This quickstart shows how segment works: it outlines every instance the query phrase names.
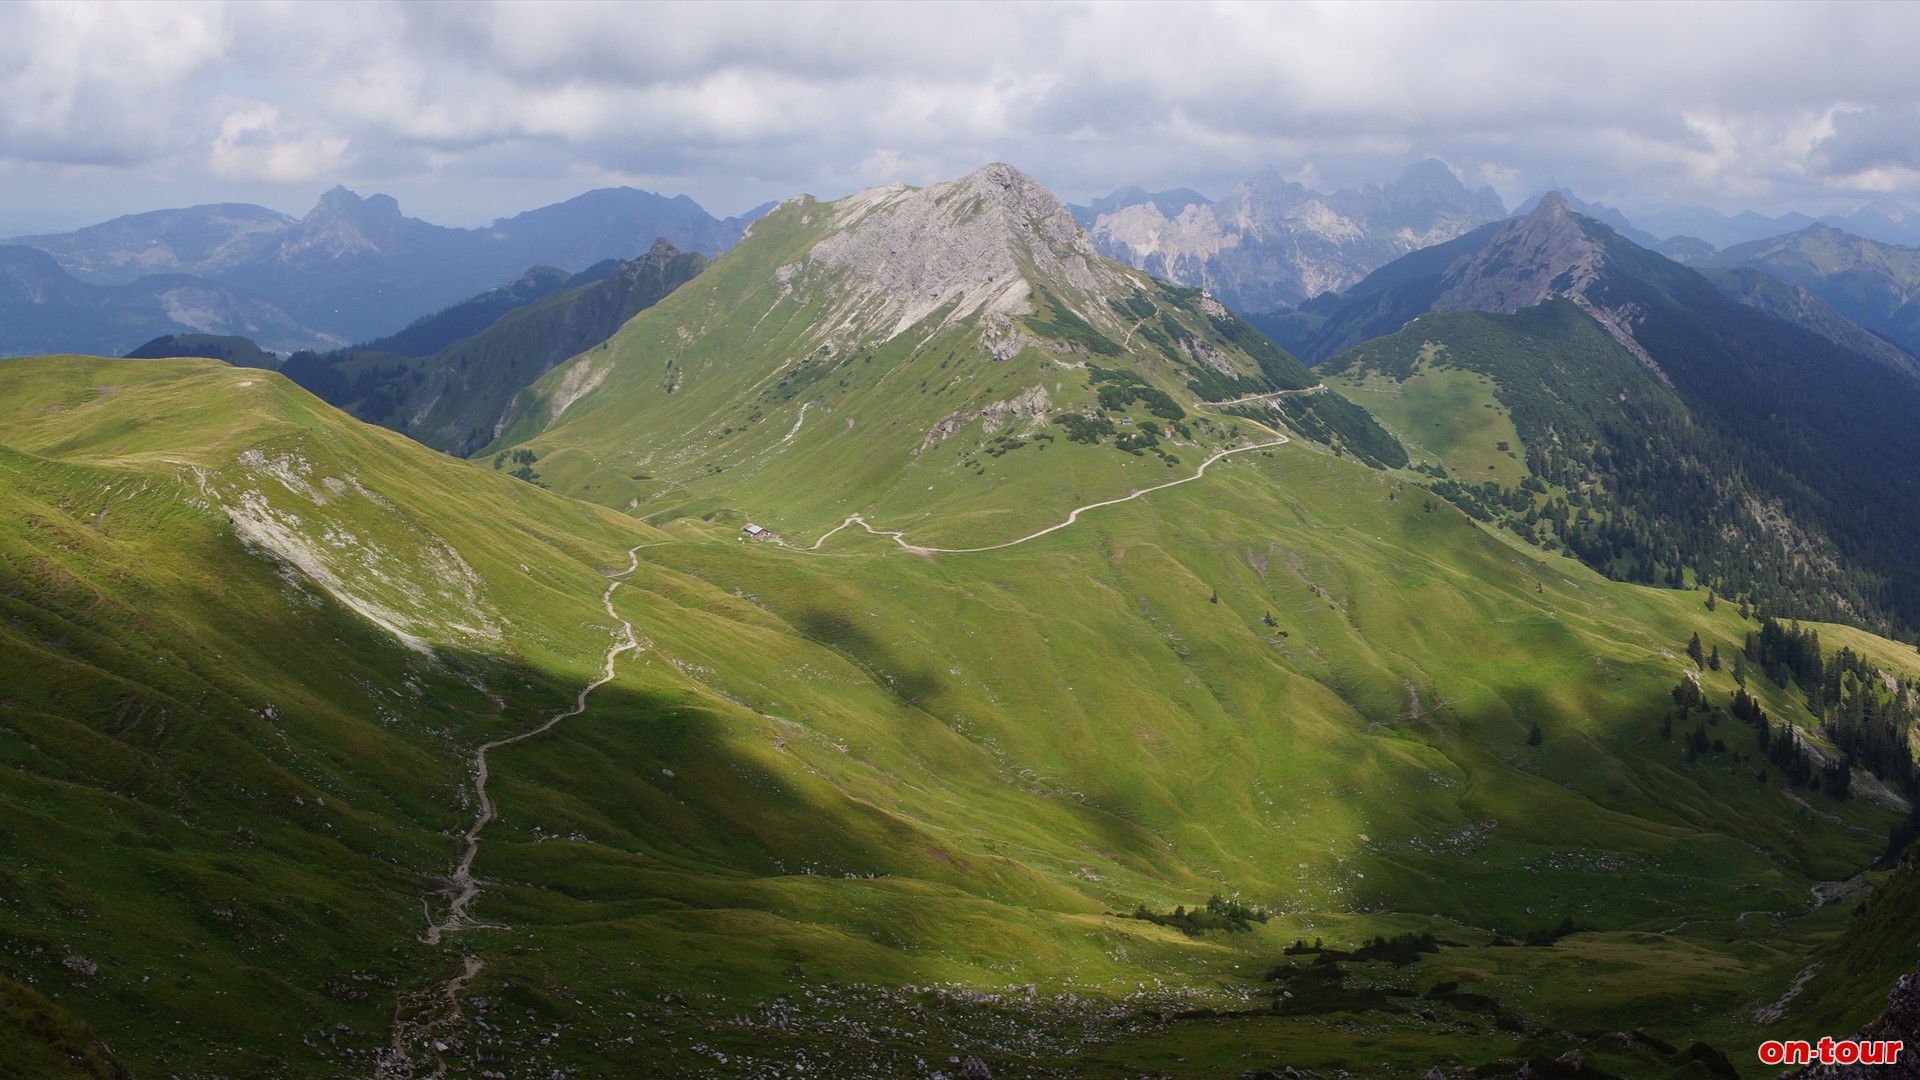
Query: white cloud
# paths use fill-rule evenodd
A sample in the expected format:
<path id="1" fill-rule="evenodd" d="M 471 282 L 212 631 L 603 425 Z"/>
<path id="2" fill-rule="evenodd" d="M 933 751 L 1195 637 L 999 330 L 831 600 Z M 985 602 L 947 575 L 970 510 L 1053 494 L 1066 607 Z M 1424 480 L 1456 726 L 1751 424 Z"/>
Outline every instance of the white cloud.
<path id="1" fill-rule="evenodd" d="M 235 101 L 221 122 L 219 134 L 211 141 L 210 164 L 213 176 L 238 182 L 307 183 L 323 180 L 338 173 L 348 162 L 348 139 L 333 133 L 323 125 L 287 122 L 277 107 L 269 103 Z"/>
<path id="2" fill-rule="evenodd" d="M 97 5 L 42 2 L 0 6 L 0 107 L 0 156 L 24 161 L 87 165 L 143 163 L 176 150 L 194 105 L 195 83 L 226 56 L 230 40 L 221 9 L 207 5 Z"/>

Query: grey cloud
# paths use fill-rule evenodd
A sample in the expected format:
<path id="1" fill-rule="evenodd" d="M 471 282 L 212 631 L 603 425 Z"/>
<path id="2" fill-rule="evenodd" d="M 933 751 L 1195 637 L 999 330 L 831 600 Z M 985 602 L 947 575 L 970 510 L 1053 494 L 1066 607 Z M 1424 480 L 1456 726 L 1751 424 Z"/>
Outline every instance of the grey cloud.
<path id="1" fill-rule="evenodd" d="M 1813 162 L 1825 175 L 1846 177 L 1874 169 L 1893 167 L 1920 170 L 1920 102 L 1909 102 L 1898 105 L 1837 113 L 1833 118 L 1833 133 L 1819 141 L 1814 148 Z"/>
<path id="2" fill-rule="evenodd" d="M 989 156 L 1009 158 L 1074 199 L 1133 183 L 1194 187 L 1217 194 L 1264 167 L 1332 186 L 1381 181 L 1429 154 L 1500 182 L 1510 201 L 1556 177 L 1584 195 L 1630 205 L 1666 200 L 1764 208 L 1833 197 L 1828 184 L 1870 168 L 1915 167 L 1920 134 L 1906 45 L 1920 36 L 1920 10 L 1908 5 L 1374 4 L 1370 5 L 646 4 L 369 4 L 0 7 L 0 100 L 0 160 L 15 161 L 15 200 L 36 198 L 35 179 L 81 163 L 122 175 L 127 199 L 137 199 L 142 172 L 163 167 L 178 184 L 203 179 L 208 200 L 228 197 L 228 184 L 276 185 L 298 204 L 336 181 L 397 193 L 420 216 L 470 219 L 485 200 L 462 190 L 574 192 L 596 183 L 630 181 L 684 191 L 724 211 L 805 190 L 830 197 L 873 182 L 959 174 Z"/>

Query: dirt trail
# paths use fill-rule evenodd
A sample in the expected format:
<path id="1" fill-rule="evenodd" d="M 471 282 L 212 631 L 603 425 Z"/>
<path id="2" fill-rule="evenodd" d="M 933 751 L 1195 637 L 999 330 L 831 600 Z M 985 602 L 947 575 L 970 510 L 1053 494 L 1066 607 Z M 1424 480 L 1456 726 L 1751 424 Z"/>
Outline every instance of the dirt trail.
<path id="1" fill-rule="evenodd" d="M 489 794 L 489 752 L 541 735 L 562 721 L 585 713 L 590 693 L 614 679 L 617 656 L 640 648 L 632 625 L 619 616 L 611 600 L 616 589 L 638 566 L 639 545 L 629 550 L 629 565 L 614 573 L 602 597 L 603 607 L 620 628 L 606 654 L 602 674 L 579 691 L 572 708 L 554 714 L 538 726 L 520 734 L 482 744 L 474 753 L 475 782 L 479 813 L 463 837 L 462 853 L 446 887 L 452 898 L 445 916 L 436 922 L 430 918 L 422 943 L 439 946 L 448 933 L 489 925 L 472 921 L 465 910 L 481 890 L 472 873 L 483 830 L 498 814 Z M 463 972 L 443 984 L 424 988 L 397 1001 L 391 1045 L 378 1064 L 376 1075 L 384 1080 L 425 1076 L 439 1079 L 447 1075 L 447 1065 L 442 1055 L 448 1046 L 438 1033 L 454 1039 L 464 1017 L 458 996 L 485 964 L 470 952 L 463 957 Z M 418 1044 L 431 1059 L 430 1071 L 420 1074 L 408 1046 Z"/>
<path id="2" fill-rule="evenodd" d="M 1325 383 L 1309 387 L 1260 392 L 1222 401 L 1206 403 L 1207 407 L 1218 410 L 1223 407 L 1257 401 L 1272 401 L 1282 397 L 1322 393 L 1329 389 Z"/>
<path id="3" fill-rule="evenodd" d="M 629 551 L 630 565 L 614 575 L 603 595 L 603 604 L 608 615 L 620 623 L 619 635 L 606 654 L 602 676 L 580 689 L 573 708 L 553 715 L 538 727 L 514 736 L 482 744 L 475 753 L 476 776 L 474 788 L 481 811 L 464 836 L 464 850 L 448 886 L 453 898 L 446 916 L 438 923 L 430 925 L 423 940 L 428 944 L 440 944 L 443 935 L 470 925 L 464 910 L 480 890 L 472 875 L 471 868 L 479 849 L 480 833 L 498 815 L 487 791 L 490 774 L 488 756 L 491 751 L 526 740 L 547 732 L 561 721 L 585 713 L 588 695 L 614 678 L 614 664 L 618 654 L 639 648 L 630 623 L 620 619 L 612 604 L 612 596 L 622 578 L 637 568 L 637 547 Z"/>
<path id="4" fill-rule="evenodd" d="M 1287 436 L 1278 436 L 1275 440 L 1217 452 L 1203 462 L 1194 474 L 1133 492 L 1123 497 L 1087 504 L 1072 510 L 1066 520 L 1014 540 L 988 546 L 959 549 L 915 545 L 904 540 L 904 531 L 875 529 L 858 514 L 849 515 L 842 523 L 822 536 L 809 548 L 795 548 L 800 551 L 815 552 L 834 534 L 850 525 L 858 525 L 873 535 L 890 536 L 902 549 L 915 554 L 952 554 L 986 552 L 1013 547 L 1066 528 L 1076 523 L 1080 515 L 1085 511 L 1127 502 L 1145 495 L 1199 479 L 1212 464 L 1230 455 L 1275 447 L 1291 441 Z"/>

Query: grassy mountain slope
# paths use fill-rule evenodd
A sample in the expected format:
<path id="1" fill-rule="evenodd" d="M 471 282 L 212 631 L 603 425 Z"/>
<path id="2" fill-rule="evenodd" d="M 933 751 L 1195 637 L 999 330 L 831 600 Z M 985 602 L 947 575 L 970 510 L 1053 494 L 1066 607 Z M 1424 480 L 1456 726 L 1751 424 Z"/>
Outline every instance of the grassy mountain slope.
<path id="1" fill-rule="evenodd" d="M 1701 1034 L 1683 1000 L 1737 1001 L 1795 957 L 1793 923 L 1728 950 L 1718 934 L 1740 909 L 1805 912 L 1804 882 L 1845 873 L 1877 847 L 1888 814 L 1861 803 L 1818 805 L 1864 831 L 1826 825 L 1726 753 L 1690 765 L 1656 733 L 1665 691 L 1686 661 L 1664 648 L 1696 627 L 1723 644 L 1739 639 L 1736 615 L 1707 616 L 1692 598 L 1605 583 L 1569 562 L 1508 547 L 1453 512 L 1394 497 L 1395 480 L 1295 445 L 1220 467 L 1206 485 L 1169 489 L 1018 549 L 926 559 L 897 554 L 818 556 L 697 539 L 642 552 L 653 570 L 679 570 L 707 587 L 667 603 L 658 587 L 622 595 L 655 644 L 647 670 L 700 673 L 708 723 L 660 730 L 589 721 L 524 751 L 535 776 L 511 789 L 536 819 L 513 858 L 522 882 L 565 873 L 564 901 L 531 888 L 504 899 L 517 926 L 536 919 L 576 945 L 581 963 L 629 938 L 654 943 L 605 977 L 530 957 L 519 970 L 535 985 L 596 985 L 597 996 L 671 979 L 684 953 L 713 956 L 701 1012 L 815 982 L 1015 984 L 1123 994 L 1149 975 L 1171 988 L 1219 978 L 1240 994 L 1283 942 L 1322 935 L 1348 946 L 1372 934 L 1427 927 L 1468 945 L 1573 919 L 1603 932 L 1585 942 L 1619 975 L 1595 1013 L 1553 991 L 1519 989 L 1567 958 L 1470 949 L 1440 957 L 1422 979 L 1464 974 L 1492 985 L 1538 1022 L 1639 1025 Z M 670 772 L 675 795 L 734 839 L 760 838 L 775 877 L 729 885 L 674 871 L 694 854 L 649 841 L 640 818 L 601 807 L 652 804 L 651 787 Z M 1189 945 L 1108 913 L 1198 904 L 1213 892 L 1287 913 L 1250 935 L 1210 934 Z M 811 1045 L 760 1020 L 726 1046 L 763 1062 Z M 636 762 L 627 785 L 579 791 L 580 761 Z M 820 780 L 880 816 L 853 832 Z M 721 610 L 768 621 L 749 641 L 721 625 Z M 781 851 L 789 822 L 805 822 L 806 862 Z M 1010 1065 L 1023 1057 L 1007 1040 L 982 1040 Z M 1629 1007 L 1657 971 L 1668 990 Z M 621 1033 L 572 1010 L 581 1032 Z M 1345 1037 L 1305 1020 L 1319 1038 L 1352 1050 Z M 884 1002 L 862 1000 L 860 1015 L 893 1017 Z M 1433 1051 L 1436 1032 L 1414 1025 L 1421 1054 Z M 1709 1023 L 1747 1031 L 1724 1005 Z M 742 954 L 736 941 L 748 929 L 766 948 Z M 1534 720 L 1551 732 L 1538 748 L 1526 744 Z M 548 855 L 537 850 L 556 834 L 575 841 Z M 1730 676 L 1712 675 L 1716 697 L 1732 693 Z"/>
<path id="2" fill-rule="evenodd" d="M 737 510 L 809 543 L 855 511 L 930 527 L 926 542 L 959 544 L 1000 540 L 1056 520 L 1086 492 L 1118 493 L 1189 473 L 1204 457 L 1253 433 L 1183 406 L 1312 385 L 1304 367 L 1201 293 L 1165 285 L 1099 257 L 1056 199 L 1013 170 L 998 165 L 929 189 L 882 188 L 835 204 L 790 201 L 756 224 L 747 239 L 698 280 L 630 323 L 610 341 L 548 374 L 524 397 L 490 452 L 515 447 L 535 453 L 539 476 L 559 490 L 652 516 Z"/>
<path id="3" fill-rule="evenodd" d="M 0 364 L 5 520 L 0 593 L 7 664 L 0 715 L 5 731 L 6 869 L 0 879 L 9 974 L 93 1022 L 134 1070 L 268 1074 L 307 1037 L 372 1052 L 386 1036 L 393 986 L 411 967 L 401 950 L 419 933 L 421 904 L 448 863 L 448 831 L 464 824 L 461 744 L 518 726 L 570 693 L 604 648 L 605 626 L 593 627 L 596 572 L 647 531 L 457 463 L 339 415 L 272 374 L 195 361 L 100 361 L 69 358 Z"/>
<path id="4" fill-rule="evenodd" d="M 1860 800 L 1806 807 L 1722 752 L 1688 763 L 1656 731 L 1687 633 L 1737 641 L 1739 618 L 1686 597 L 1606 582 L 1567 561 L 1507 545 L 1446 507 L 1428 511 L 1399 479 L 1296 443 L 1225 459 L 1197 483 L 1091 513 L 1073 528 L 1000 552 L 916 558 L 841 532 L 818 555 L 733 541 L 731 526 L 682 519 L 668 538 L 346 421 L 272 375 L 208 365 L 67 360 L 8 365 L 6 430 L 20 524 L 7 538 L 12 644 L 37 660 L 7 675 L 5 719 L 29 750 L 0 776 L 0 796 L 36 823 L 9 839 L 8 969 L 93 1023 L 135 1069 L 214 1070 L 230 1075 L 360 1075 L 388 1044 L 393 1015 L 441 1021 L 401 1039 L 418 1069 L 439 1055 L 468 1069 L 741 1072 L 805 1060 L 830 1073 L 910 1064 L 930 1048 L 981 1055 L 1001 1073 L 1130 1074 L 1172 1052 L 1213 1068 L 1257 1045 L 1308 1064 L 1375 1052 L 1410 1074 L 1442 1054 L 1489 1061 L 1534 1047 L 1533 1026 L 1647 1025 L 1668 1037 L 1749 1038 L 1737 1003 L 1796 971 L 1807 883 L 1848 874 L 1871 854 L 1890 814 Z M 1419 963 L 1419 983 L 1466 980 L 1522 1019 L 1520 1032 L 1456 1030 L 1477 1004 L 1397 1021 L 1387 1047 L 1344 1031 L 1336 1015 L 1228 1017 L 1228 1031 L 1170 1018 L 1181 1008 L 1266 1009 L 1263 973 L 1296 936 L 1344 946 L 1412 928 L 1461 943 Z M 594 605 L 619 545 L 653 543 L 613 602 L 644 642 L 582 716 L 492 758 L 500 818 L 480 851 L 481 923 L 438 949 L 415 941 L 464 813 L 461 747 L 520 726 L 584 680 L 610 629 Z M 356 552 L 387 552 L 371 594 L 248 550 L 276 524 Z M 1179 931 L 1122 915 L 1200 905 L 1214 893 L 1276 913 L 1247 932 Z M 447 566 L 437 539 L 475 570 L 476 595 L 392 585 Z M 1564 917 L 1594 930 L 1550 949 L 1485 948 L 1489 934 L 1526 935 Z M 478 958 L 464 1021 L 434 1016 L 438 982 Z M 1600 961 L 1611 973 L 1592 1002 L 1562 992 L 1563 971 Z M 1786 921 L 1727 943 L 1724 920 L 1756 906 Z M 420 640 L 431 656 L 378 629 L 357 605 Z M 1395 982 L 1397 968 L 1354 964 L 1360 982 Z M 1792 716 L 1794 700 L 1762 686 L 1769 709 Z M 1716 1002 L 1704 1021 L 1679 1002 Z"/>

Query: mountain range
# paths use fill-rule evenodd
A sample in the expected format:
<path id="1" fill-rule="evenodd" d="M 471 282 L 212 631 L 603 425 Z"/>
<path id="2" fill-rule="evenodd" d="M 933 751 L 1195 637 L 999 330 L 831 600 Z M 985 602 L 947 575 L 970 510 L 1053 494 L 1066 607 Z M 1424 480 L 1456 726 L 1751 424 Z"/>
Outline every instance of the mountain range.
<path id="1" fill-rule="evenodd" d="M 1814 224 L 1790 234 L 1730 247 L 1705 260 L 1703 265 L 1759 271 L 1823 299 L 1842 315 L 1912 352 L 1920 349 L 1920 247 L 1881 243 L 1823 224 Z"/>
<path id="2" fill-rule="evenodd" d="M 713 261 L 657 244 L 644 258 L 583 273 L 538 269 L 371 344 L 287 366 L 369 418 L 447 416 L 448 455 L 336 409 L 283 374 L 199 359 L 24 358 L 0 364 L 0 636 L 0 808 L 0 1064 L 19 1076 L 1431 1076 L 1743 1076 L 1759 1040 L 1852 1030 L 1874 1018 L 1920 937 L 1919 873 L 1896 858 L 1915 831 L 1911 733 L 1920 660 L 1904 640 L 1920 620 L 1911 374 L 1750 305 L 1552 195 L 1386 263 L 1285 325 L 1328 358 L 1311 369 L 1207 291 L 1110 259 L 1056 196 L 1008 164 L 939 184 L 781 202 Z"/>
<path id="3" fill-rule="evenodd" d="M 57 291 L 79 295 L 78 284 L 123 286 L 152 273 L 200 279 L 141 286 L 148 293 L 192 285 L 199 303 L 156 308 L 150 299 L 101 293 L 77 307 L 47 306 L 17 322 L 47 328 L 10 341 L 11 323 L 0 327 L 0 352 L 22 353 L 62 348 L 119 353 L 158 333 L 249 334 L 278 351 L 321 350 L 390 333 L 411 319 L 516 279 L 536 265 L 576 272 L 609 259 L 631 259 L 658 238 L 710 257 L 729 246 L 765 206 L 726 221 L 714 218 L 685 196 L 670 198 L 632 189 L 601 189 L 477 229 L 450 229 L 406 217 L 390 196 L 360 197 L 337 186 L 302 219 L 246 204 L 219 204 L 131 215 L 69 233 L 16 238 L 14 243 L 50 253 L 71 276 Z M 1268 172 L 1244 182 L 1219 203 L 1187 187 L 1154 193 L 1133 186 L 1070 209 L 1103 254 L 1175 281 L 1208 290 L 1234 310 L 1263 317 L 1298 306 L 1325 292 L 1342 292 L 1391 259 L 1508 215 L 1491 189 L 1470 190 L 1441 162 L 1426 160 L 1393 182 L 1322 194 Z M 1802 214 L 1728 216 L 1686 208 L 1644 214 L 1645 230 L 1610 207 L 1587 203 L 1561 189 L 1569 205 L 1640 244 L 1694 265 L 1733 265 L 1716 247 L 1776 237 L 1816 223 Z M 1822 222 L 1883 243 L 1913 243 L 1912 214 L 1884 201 Z M 1537 195 L 1515 211 L 1524 216 L 1538 200 Z M 102 323 L 124 328 L 103 338 Z"/>
<path id="4" fill-rule="evenodd" d="M 20 245 L 0 245 L 0 355 L 29 355 L 57 351 L 119 356 L 155 337 L 166 334 L 194 333 L 247 337 L 275 351 L 344 345 L 345 339 L 318 331 L 288 315 L 282 308 L 251 293 L 209 279 L 180 274 L 151 274 L 117 285 L 90 284 L 75 279 L 44 251 Z"/>
<path id="5" fill-rule="evenodd" d="M 1322 194 L 1268 172 L 1241 184 L 1219 203 L 1186 187 L 1153 193 L 1134 185 L 1071 210 L 1103 254 L 1183 284 L 1208 290 L 1229 306 L 1264 323 L 1329 292 L 1345 293 L 1373 271 L 1403 254 L 1434 246 L 1510 215 L 1492 189 L 1469 191 L 1444 163 L 1429 160 L 1411 168 L 1396 182 Z M 1896 269 L 1903 259 L 1882 249 L 1920 244 L 1920 215 L 1888 200 L 1871 203 L 1850 214 L 1814 218 L 1793 211 L 1773 218 L 1749 211 L 1733 216 L 1701 208 L 1660 208 L 1631 219 L 1616 208 L 1584 201 L 1565 188 L 1552 188 L 1568 206 L 1633 241 L 1689 265 L 1724 268 L 1743 266 L 1772 273 L 1824 300 L 1843 315 L 1889 338 L 1910 354 L 1919 346 L 1902 316 L 1895 315 L 1907 275 Z M 1851 273 L 1884 278 L 1871 286 L 1830 280 L 1841 270 L 1814 272 L 1812 262 L 1835 263 L 1834 251 L 1811 254 L 1811 248 L 1841 245 L 1840 232 L 1863 253 L 1852 258 Z M 1538 204 L 1545 192 L 1523 201 L 1511 214 L 1526 217 Z M 1796 246 L 1803 249 L 1791 268 L 1778 252 Z M 1732 287 L 1753 296 L 1751 284 Z"/>
<path id="6" fill-rule="evenodd" d="M 1135 187 L 1077 211 L 1101 253 L 1172 281 L 1207 290 L 1238 312 L 1263 312 L 1292 306 L 1324 292 L 1341 290 L 1392 258 L 1455 237 L 1483 223 L 1507 217 L 1505 206 L 1490 187 L 1470 192 L 1444 163 L 1428 160 L 1410 168 L 1395 182 L 1322 194 L 1270 171 L 1255 175 L 1216 204 L 1183 189 L 1151 196 Z"/>
<path id="7" fill-rule="evenodd" d="M 735 218 L 715 219 L 685 195 L 672 198 L 630 188 L 602 189 L 473 229 L 447 228 L 402 215 L 397 201 L 383 194 L 364 198 L 339 186 L 325 193 L 311 211 L 299 220 L 258 206 L 220 204 L 131 215 L 69 233 L 15 238 L 13 244 L 42 251 L 82 282 L 126 287 L 146 276 L 163 273 L 203 279 L 279 309 L 282 323 L 312 328 L 296 347 L 324 347 L 386 335 L 416 318 L 515 279 L 536 265 L 576 272 L 608 259 L 632 259 L 661 237 L 683 250 L 715 254 L 731 245 L 764 207 Z M 226 333 L 225 327 L 179 323 L 171 329 Z M 123 352 L 159 329 L 111 351 Z M 77 341 L 50 347 L 82 350 Z M 0 340 L 9 351 L 25 351 Z"/>
<path id="8" fill-rule="evenodd" d="M 1649 211 L 1638 216 L 1639 223 L 1650 232 L 1664 237 L 1691 236 L 1721 248 L 1762 240 L 1802 230 L 1816 224 L 1825 224 L 1877 242 L 1907 245 L 1920 244 L 1920 216 L 1911 209 L 1889 200 L 1875 200 L 1850 213 L 1822 215 L 1816 218 L 1793 210 L 1772 218 L 1749 210 L 1732 215 L 1702 208 L 1675 208 Z"/>

